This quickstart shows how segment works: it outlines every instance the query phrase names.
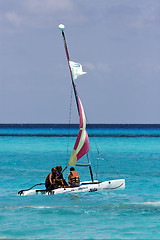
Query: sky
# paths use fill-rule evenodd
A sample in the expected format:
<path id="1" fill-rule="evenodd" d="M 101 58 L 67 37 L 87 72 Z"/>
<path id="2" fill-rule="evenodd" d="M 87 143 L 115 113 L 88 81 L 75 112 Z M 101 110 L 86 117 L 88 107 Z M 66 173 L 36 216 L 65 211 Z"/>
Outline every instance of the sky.
<path id="1" fill-rule="evenodd" d="M 61 22 L 65 25 L 65 34 L 71 60 L 83 64 L 83 71 L 88 72 L 76 80 L 77 89 L 85 110 L 89 123 L 118 124 L 160 124 L 160 4 L 160 0 L 40 0 L 0 0 L 0 123 L 68 123 L 72 94 L 71 81 L 67 64 L 62 37 L 58 27 Z M 72 95 L 72 109 L 71 122 L 78 123 L 75 101 Z"/>

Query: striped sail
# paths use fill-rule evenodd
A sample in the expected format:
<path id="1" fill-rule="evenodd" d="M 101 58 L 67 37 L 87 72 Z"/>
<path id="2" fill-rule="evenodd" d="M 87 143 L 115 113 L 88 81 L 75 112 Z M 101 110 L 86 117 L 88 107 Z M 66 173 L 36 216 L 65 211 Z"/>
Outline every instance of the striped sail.
<path id="1" fill-rule="evenodd" d="M 89 142 L 88 135 L 86 131 L 86 119 L 84 111 L 82 104 L 78 95 L 75 97 L 77 97 L 79 110 L 80 124 L 79 131 L 74 147 L 68 164 L 74 166 L 76 166 L 77 161 L 83 157 L 89 150 Z"/>

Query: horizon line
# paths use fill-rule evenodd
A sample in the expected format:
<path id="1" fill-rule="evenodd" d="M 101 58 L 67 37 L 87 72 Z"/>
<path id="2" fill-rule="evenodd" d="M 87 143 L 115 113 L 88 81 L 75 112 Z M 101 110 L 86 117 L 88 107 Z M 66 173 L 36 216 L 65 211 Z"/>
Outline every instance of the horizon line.
<path id="1" fill-rule="evenodd" d="M 63 128 L 67 128 L 71 127 L 74 128 L 74 127 L 76 128 L 80 125 L 77 123 L 71 123 L 73 124 L 65 123 L 0 123 L 0 128 L 36 128 L 47 128 L 45 127 L 54 128 L 59 128 L 59 127 Z M 150 124 L 144 123 L 115 123 L 87 123 L 87 128 L 124 128 L 124 127 L 127 128 L 160 128 L 160 124 L 156 123 L 148 123 Z"/>

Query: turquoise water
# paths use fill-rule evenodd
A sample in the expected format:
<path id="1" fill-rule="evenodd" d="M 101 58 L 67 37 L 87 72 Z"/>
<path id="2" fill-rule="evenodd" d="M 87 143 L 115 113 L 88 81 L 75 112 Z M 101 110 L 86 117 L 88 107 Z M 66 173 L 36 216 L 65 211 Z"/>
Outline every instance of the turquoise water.
<path id="1" fill-rule="evenodd" d="M 21 197 L 17 196 L 17 192 L 22 189 L 28 188 L 37 183 L 42 183 L 52 167 L 59 165 L 65 167 L 75 141 L 75 137 L 68 138 L 62 135 L 68 134 L 68 129 L 26 129 L 6 129 L 0 129 L 0 140 L 0 204 L 0 238 L 13 239 L 103 239 L 160 239 L 160 136 L 160 129 L 93 129 L 89 129 L 89 134 L 97 134 L 96 141 L 96 145 L 105 158 L 98 156 L 94 143 L 95 139 L 90 136 L 91 151 L 90 158 L 95 160 L 93 164 L 94 177 L 98 176 L 98 180 L 106 180 L 119 178 L 114 168 L 118 171 L 121 177 L 126 179 L 126 189 L 123 191 L 68 194 L 50 196 L 42 195 Z M 89 180 L 89 172 L 87 168 L 78 168 L 81 180 Z M 3 136 L 7 134 L 32 134 L 35 136 Z M 63 136 L 46 137 L 46 134 L 61 135 Z M 71 129 L 71 133 L 76 133 L 76 129 Z M 127 135 L 119 138 L 118 134 Z M 97 170 L 97 157 L 99 158 L 98 163 L 98 173 Z M 44 137 L 36 136 L 44 133 Z M 132 134 L 137 137 L 127 137 Z M 67 177 L 68 171 L 63 175 Z M 110 134 L 113 136 L 102 136 Z M 112 166 L 108 165 L 108 161 Z"/>

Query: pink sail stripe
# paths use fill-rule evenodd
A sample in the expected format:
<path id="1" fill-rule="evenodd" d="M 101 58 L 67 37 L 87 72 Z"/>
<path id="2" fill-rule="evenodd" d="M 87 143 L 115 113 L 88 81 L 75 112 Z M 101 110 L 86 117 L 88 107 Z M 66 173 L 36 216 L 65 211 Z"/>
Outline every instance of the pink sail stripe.
<path id="1" fill-rule="evenodd" d="M 79 96 L 77 96 L 78 100 L 79 107 L 80 121 L 80 129 L 74 146 L 74 150 L 76 151 L 77 160 L 78 160 L 86 154 L 89 150 L 89 142 L 88 135 L 86 131 L 86 121 L 84 112 L 83 107 L 80 100 Z"/>
<path id="2" fill-rule="evenodd" d="M 78 97 L 79 108 L 80 114 L 80 128 L 83 128 L 83 124 L 85 120 L 86 122 L 85 118 L 85 115 L 83 115 L 82 110 L 83 109 L 79 96 Z M 84 113 L 84 110 L 83 111 Z M 85 127 L 86 129 L 86 126 Z"/>
<path id="3" fill-rule="evenodd" d="M 78 153 L 77 156 L 77 161 L 85 155 L 89 150 L 89 141 L 87 132 L 86 131 L 86 136 L 85 141 L 82 148 L 81 149 Z"/>
<path id="4" fill-rule="evenodd" d="M 79 132 L 74 146 L 74 150 L 76 150 L 79 144 L 81 138 L 82 130 L 79 130 Z"/>

